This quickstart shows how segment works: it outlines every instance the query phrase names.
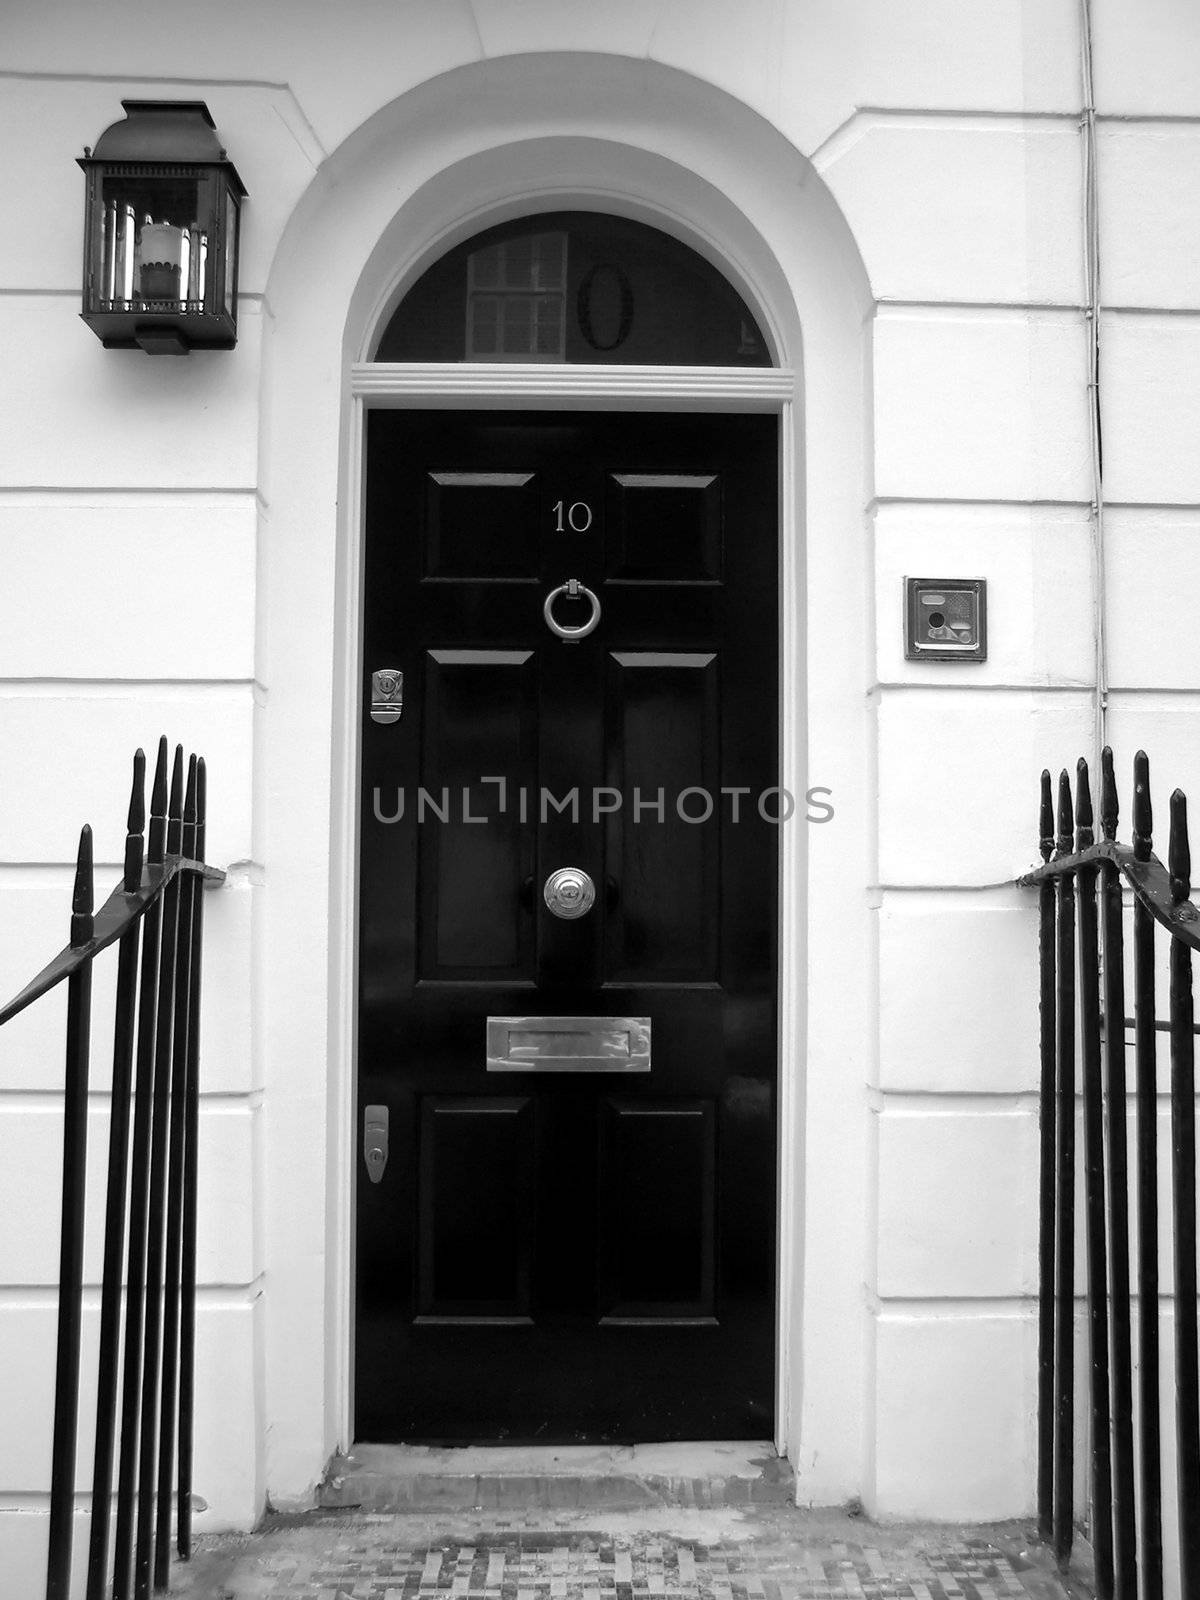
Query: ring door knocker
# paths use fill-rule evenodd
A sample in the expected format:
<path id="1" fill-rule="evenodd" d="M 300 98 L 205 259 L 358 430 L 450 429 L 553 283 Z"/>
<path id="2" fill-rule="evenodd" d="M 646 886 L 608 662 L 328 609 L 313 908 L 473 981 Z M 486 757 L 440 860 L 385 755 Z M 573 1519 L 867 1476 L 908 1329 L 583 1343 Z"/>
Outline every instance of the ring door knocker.
<path id="1" fill-rule="evenodd" d="M 550 630 L 565 642 L 575 642 L 587 636 L 596 628 L 601 616 L 601 606 L 597 595 L 579 580 L 572 578 L 550 592 L 546 597 L 543 608 L 544 617 Z M 591 604 L 591 614 L 586 622 L 574 626 L 561 624 L 555 618 L 553 612 L 555 602 L 562 594 L 572 598 L 584 598 Z"/>

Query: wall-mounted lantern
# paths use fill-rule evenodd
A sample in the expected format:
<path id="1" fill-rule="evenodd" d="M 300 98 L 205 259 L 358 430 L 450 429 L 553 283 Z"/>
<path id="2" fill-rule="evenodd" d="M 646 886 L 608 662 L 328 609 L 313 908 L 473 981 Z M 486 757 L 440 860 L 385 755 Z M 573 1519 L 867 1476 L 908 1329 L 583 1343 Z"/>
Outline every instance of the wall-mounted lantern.
<path id="1" fill-rule="evenodd" d="M 203 102 L 122 100 L 125 118 L 109 127 L 79 163 L 87 178 L 82 316 L 107 348 L 140 348 L 152 354 L 185 354 L 193 348 L 232 349 L 236 342 L 236 301 L 240 204 L 247 193 L 217 136 L 211 115 Z"/>

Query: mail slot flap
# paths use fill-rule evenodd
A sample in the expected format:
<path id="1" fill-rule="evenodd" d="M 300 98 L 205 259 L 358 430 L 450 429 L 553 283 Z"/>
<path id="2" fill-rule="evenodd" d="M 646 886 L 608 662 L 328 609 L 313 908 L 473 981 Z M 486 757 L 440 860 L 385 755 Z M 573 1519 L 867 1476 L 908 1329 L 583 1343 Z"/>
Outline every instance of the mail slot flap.
<path id="1" fill-rule="evenodd" d="M 514 1072 L 600 1072 L 615 1073 L 648 1072 L 651 1068 L 651 1023 L 648 1017 L 515 1016 L 487 1018 L 487 1070 Z"/>

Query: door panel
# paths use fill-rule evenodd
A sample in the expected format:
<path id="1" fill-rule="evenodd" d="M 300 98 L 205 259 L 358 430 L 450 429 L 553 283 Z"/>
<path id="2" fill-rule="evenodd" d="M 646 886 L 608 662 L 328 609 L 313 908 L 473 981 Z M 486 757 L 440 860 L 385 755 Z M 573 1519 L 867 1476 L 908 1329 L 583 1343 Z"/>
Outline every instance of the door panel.
<path id="1" fill-rule="evenodd" d="M 716 976 L 719 909 L 717 902 L 718 833 L 699 820 L 719 797 L 718 661 L 714 652 L 614 652 L 609 668 L 609 767 L 613 789 L 629 798 L 608 822 L 609 857 L 621 894 L 607 921 L 609 937 L 605 977 L 608 982 L 711 982 Z M 684 816 L 679 811 L 680 774 L 689 774 L 688 786 L 701 792 L 684 797 Z"/>
<path id="2" fill-rule="evenodd" d="M 531 651 L 432 650 L 427 653 L 424 677 L 422 791 L 409 798 L 418 808 L 418 850 L 421 909 L 418 937 L 421 978 L 455 981 L 532 977 L 533 928 L 517 890 L 533 867 L 529 843 L 516 815 L 495 811 L 496 787 L 481 781 L 486 776 L 506 773 L 526 787 L 532 781 L 536 731 L 536 679 Z"/>
<path id="3" fill-rule="evenodd" d="M 537 557 L 538 489 L 534 473 L 485 473 L 451 471 L 428 474 L 425 528 L 426 579 L 461 580 L 488 578 L 530 581 Z"/>
<path id="4" fill-rule="evenodd" d="M 454 1098 L 431 1096 L 422 1101 L 420 1214 L 418 1224 L 419 1316 L 423 1321 L 503 1318 L 529 1321 L 534 1216 L 533 1103 L 528 1097 Z"/>
<path id="5" fill-rule="evenodd" d="M 649 1323 L 658 1320 L 713 1321 L 715 1306 L 715 1115 L 712 1101 L 613 1100 L 602 1107 L 600 1159 L 600 1307 L 604 1324 Z"/>
<path id="6" fill-rule="evenodd" d="M 405 672 L 402 718 L 374 723 L 364 691 L 360 905 L 360 1104 L 389 1108 L 391 1156 L 378 1184 L 360 1168 L 357 1240 L 356 1432 L 359 1439 L 596 1441 L 769 1435 L 773 1374 L 777 829 L 762 819 L 755 798 L 777 782 L 776 422 L 766 418 L 378 411 L 369 416 L 364 685 L 384 666 Z M 650 1071 L 486 1070 L 488 1017 L 648 1017 Z M 556 638 L 542 614 L 545 595 L 573 577 L 596 593 L 602 614 L 595 631 L 576 643 Z M 592 909 L 570 921 L 551 914 L 542 895 L 547 876 L 564 865 L 587 871 L 597 890 Z M 588 601 L 560 596 L 553 615 L 566 626 L 589 616 Z"/>
<path id="7" fill-rule="evenodd" d="M 722 555 L 721 479 L 718 474 L 611 473 L 607 485 L 609 548 L 608 574 L 611 580 L 628 582 L 709 583 L 720 582 Z"/>

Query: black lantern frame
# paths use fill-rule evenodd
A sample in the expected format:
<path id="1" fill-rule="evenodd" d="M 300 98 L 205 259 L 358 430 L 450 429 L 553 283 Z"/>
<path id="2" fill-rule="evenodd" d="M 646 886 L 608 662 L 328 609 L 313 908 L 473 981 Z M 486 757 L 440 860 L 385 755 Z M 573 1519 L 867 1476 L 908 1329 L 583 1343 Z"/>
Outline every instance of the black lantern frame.
<path id="1" fill-rule="evenodd" d="M 203 102 L 122 100 L 125 118 L 107 129 L 80 161 L 86 184 L 82 318 L 110 350 L 140 348 L 152 354 L 187 354 L 192 348 L 233 349 L 236 343 L 240 208 L 247 191 L 219 141 L 211 115 Z"/>

